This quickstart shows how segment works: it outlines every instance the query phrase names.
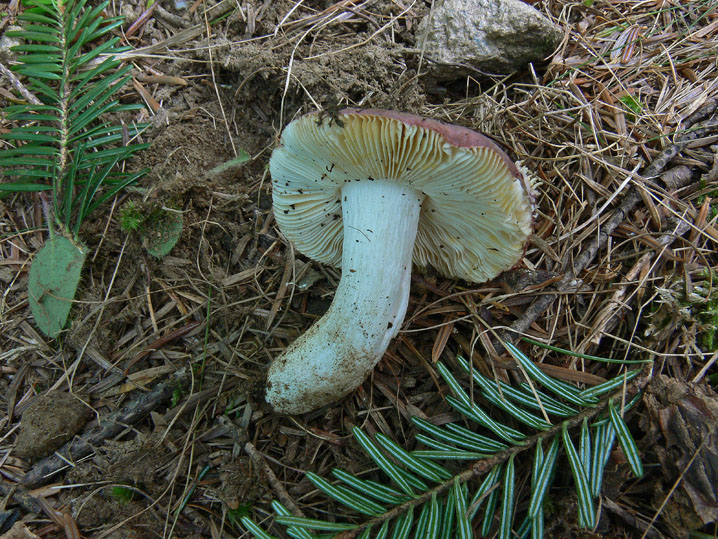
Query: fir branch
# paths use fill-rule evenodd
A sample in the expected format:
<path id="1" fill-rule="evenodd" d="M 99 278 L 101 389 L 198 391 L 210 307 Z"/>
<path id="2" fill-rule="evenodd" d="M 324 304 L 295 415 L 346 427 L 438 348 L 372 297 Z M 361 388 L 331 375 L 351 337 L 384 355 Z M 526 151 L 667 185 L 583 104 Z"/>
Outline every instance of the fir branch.
<path id="1" fill-rule="evenodd" d="M 107 115 L 140 109 L 143 105 L 122 105 L 115 96 L 130 77 L 131 65 L 122 66 L 116 55 L 128 49 L 117 45 L 120 39 L 109 32 L 123 22 L 121 18 L 104 18 L 102 13 L 108 4 L 107 0 L 94 7 L 87 6 L 87 0 L 71 0 L 44 2 L 40 0 L 26 0 L 27 8 L 18 17 L 25 28 L 7 32 L 8 36 L 21 38 L 24 43 L 12 49 L 18 53 L 18 64 L 12 66 L 11 71 L 27 78 L 17 90 L 26 96 L 28 103 L 6 107 L 7 119 L 20 124 L 2 137 L 15 142 L 15 148 L 0 152 L 0 163 L 7 177 L 18 177 L 18 182 L 0 182 L 0 192 L 51 190 L 53 195 L 53 220 L 48 222 L 76 242 L 83 219 L 100 203 L 126 185 L 137 180 L 145 171 L 131 175 L 117 170 L 117 165 L 148 144 L 125 145 L 123 139 L 124 127 L 112 125 L 104 119 Z M 133 138 L 147 126 L 133 126 L 126 133 Z M 11 73 L 11 80 L 21 81 Z"/>
<path id="2" fill-rule="evenodd" d="M 609 403 L 613 400 L 622 399 L 629 400 L 642 391 L 648 384 L 652 378 L 653 364 L 649 363 L 644 366 L 640 374 L 629 383 L 626 388 L 622 388 L 601 399 L 595 407 L 585 409 L 576 415 L 549 429 L 534 435 L 525 439 L 523 445 L 515 445 L 492 456 L 475 461 L 460 473 L 423 492 L 412 499 L 390 509 L 383 514 L 363 522 L 353 529 L 337 535 L 337 539 L 349 539 L 357 537 L 362 531 L 370 527 L 375 527 L 391 520 L 428 502 L 434 497 L 446 494 L 452 487 L 457 478 L 460 484 L 482 477 L 497 465 L 502 465 L 510 459 L 560 435 L 564 428 L 572 429 L 581 424 L 586 420 L 591 421 L 608 411 Z"/>

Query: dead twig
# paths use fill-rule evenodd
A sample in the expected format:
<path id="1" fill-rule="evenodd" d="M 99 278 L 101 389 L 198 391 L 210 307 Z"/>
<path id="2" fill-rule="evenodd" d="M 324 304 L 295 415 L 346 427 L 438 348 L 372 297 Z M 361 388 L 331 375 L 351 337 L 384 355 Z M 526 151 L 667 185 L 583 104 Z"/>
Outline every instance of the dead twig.
<path id="1" fill-rule="evenodd" d="M 649 528 L 645 520 L 640 517 L 632 511 L 627 510 L 609 498 L 602 498 L 602 505 L 609 511 L 617 515 L 628 525 L 640 530 L 645 530 L 646 537 L 653 539 L 658 539 L 664 537 L 655 530 Z"/>
<path id="2" fill-rule="evenodd" d="M 282 484 L 271 469 L 264 458 L 263 454 L 257 450 L 251 442 L 247 441 L 243 446 L 244 450 L 256 466 L 260 469 L 262 473 L 267 479 L 282 503 L 296 516 L 305 516 L 301 510 L 293 500 Z"/>
<path id="3" fill-rule="evenodd" d="M 692 228 L 686 220 L 681 220 L 673 226 L 671 231 L 658 237 L 657 242 L 663 249 L 658 253 L 652 251 L 643 255 L 626 274 L 624 282 L 612 296 L 596 318 L 596 322 L 586 339 L 587 343 L 598 346 L 603 335 L 609 334 L 614 327 L 619 323 L 620 317 L 616 315 L 621 309 L 629 307 L 635 295 L 635 290 L 630 296 L 626 297 L 628 283 L 636 279 L 649 264 L 654 257 L 659 257 L 675 240 L 688 232 Z"/>
<path id="4" fill-rule="evenodd" d="M 0 484 L 0 494 L 3 497 L 11 497 L 24 511 L 39 515 L 44 514 L 65 532 L 65 536 L 69 539 L 80 539 L 80 534 L 76 523 L 70 514 L 57 510 L 51 505 L 49 501 L 41 497 L 36 497 L 31 494 L 24 488 L 16 484 L 11 485 L 3 481 Z"/>
<path id="5" fill-rule="evenodd" d="M 42 514 L 43 512 L 43 506 L 37 497 L 31 495 L 28 490 L 16 484 L 12 484 L 3 480 L 0 483 L 0 494 L 4 498 L 10 497 L 25 511 L 29 513 Z"/>
<path id="6" fill-rule="evenodd" d="M 303 517 L 305 516 L 299 507 L 294 501 L 267 463 L 263 455 L 251 442 L 247 440 L 247 435 L 244 431 L 225 416 L 221 416 L 219 419 L 223 426 L 230 431 L 236 443 L 243 448 L 245 452 L 250 458 L 261 474 L 269 483 L 279 499 L 290 511 L 293 515 Z"/>
<path id="7" fill-rule="evenodd" d="M 68 463 L 88 455 L 93 451 L 94 447 L 106 440 L 118 434 L 128 426 L 138 422 L 161 404 L 168 400 L 176 387 L 189 377 L 188 369 L 180 369 L 167 380 L 159 384 L 149 392 L 141 394 L 124 407 L 103 418 L 100 424 L 92 428 L 81 436 L 67 443 L 53 455 L 38 462 L 23 476 L 21 482 L 24 486 L 32 488 L 41 485 L 63 469 L 67 467 Z"/>
<path id="8" fill-rule="evenodd" d="M 7 68 L 4 64 L 0 62 L 0 73 L 8 78 L 13 87 L 15 87 L 28 102 L 34 105 L 42 105 L 42 102 L 33 94 L 29 91 L 15 75 L 12 71 Z"/>

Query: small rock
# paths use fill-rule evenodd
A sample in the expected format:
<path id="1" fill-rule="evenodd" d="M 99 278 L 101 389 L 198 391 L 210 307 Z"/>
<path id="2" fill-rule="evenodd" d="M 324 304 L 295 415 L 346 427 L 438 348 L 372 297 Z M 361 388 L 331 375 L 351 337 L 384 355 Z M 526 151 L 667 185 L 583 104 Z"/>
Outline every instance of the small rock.
<path id="1" fill-rule="evenodd" d="M 508 73 L 524 69 L 528 63 L 541 61 L 552 53 L 563 37 L 563 31 L 538 11 L 519 0 L 446 0 L 436 6 L 433 13 L 429 14 L 420 25 L 419 35 L 425 36 L 424 47 L 425 57 L 430 61 L 428 66 L 429 74 L 439 80 L 452 80 L 471 74 L 476 74 L 476 70 L 485 73 Z"/>
<path id="2" fill-rule="evenodd" d="M 38 397 L 36 401 L 31 404 L 23 414 L 20 423 L 20 432 L 16 440 L 15 454 L 31 462 L 50 454 L 59 448 L 68 441 L 83 427 L 90 415 L 90 409 L 79 400 L 68 393 L 60 392 L 51 392 Z"/>

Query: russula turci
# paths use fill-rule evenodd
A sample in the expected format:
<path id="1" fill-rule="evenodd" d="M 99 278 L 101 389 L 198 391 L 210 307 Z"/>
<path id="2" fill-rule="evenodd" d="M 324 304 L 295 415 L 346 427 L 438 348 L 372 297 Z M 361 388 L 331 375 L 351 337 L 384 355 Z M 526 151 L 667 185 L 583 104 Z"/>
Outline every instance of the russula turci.
<path id="1" fill-rule="evenodd" d="M 312 259 L 343 269 L 340 282 L 328 312 L 272 362 L 268 374 L 266 400 L 278 413 L 304 413 L 338 400 L 357 388 L 371 372 L 402 324 L 408 304 L 412 261 L 421 268 L 430 265 L 444 275 L 482 283 L 520 262 L 532 224 L 532 199 L 526 178 L 500 148 L 487 137 L 469 129 L 411 115 L 389 111 L 345 109 L 332 119 L 313 112 L 288 124 L 270 160 L 275 218 L 283 234 L 301 252 Z"/>

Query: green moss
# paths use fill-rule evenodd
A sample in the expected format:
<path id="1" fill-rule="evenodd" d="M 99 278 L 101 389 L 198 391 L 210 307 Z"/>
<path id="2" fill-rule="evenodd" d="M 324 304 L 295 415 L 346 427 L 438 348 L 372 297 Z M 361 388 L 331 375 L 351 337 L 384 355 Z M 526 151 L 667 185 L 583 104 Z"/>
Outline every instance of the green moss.
<path id="1" fill-rule="evenodd" d="M 110 496 L 121 503 L 125 504 L 130 502 L 134 499 L 135 491 L 129 488 L 120 485 L 111 487 L 110 492 Z"/>
<path id="2" fill-rule="evenodd" d="M 241 504 L 235 509 L 227 509 L 227 516 L 230 522 L 233 526 L 237 526 L 240 522 L 242 517 L 248 516 L 250 513 L 251 505 L 245 504 Z"/>
<path id="3" fill-rule="evenodd" d="M 144 205 L 131 201 L 124 205 L 120 211 L 120 226 L 126 232 L 138 232 L 146 251 L 157 258 L 161 258 L 168 254 L 180 238 L 183 227 L 183 221 L 181 212 L 155 204 Z"/>
<path id="4" fill-rule="evenodd" d="M 137 231 L 144 220 L 142 212 L 137 203 L 129 200 L 120 210 L 119 215 L 120 225 L 121 229 L 127 233 Z"/>
<path id="5" fill-rule="evenodd" d="M 715 287 L 718 286 L 718 272 L 713 272 L 711 280 L 711 275 L 707 269 L 704 273 L 705 280 L 695 290 L 704 298 L 703 302 L 696 305 L 698 307 L 696 315 L 699 325 L 700 344 L 705 352 L 715 352 L 718 348 L 718 294 Z"/>
<path id="6" fill-rule="evenodd" d="M 630 122 L 635 121 L 636 116 L 639 116 L 643 112 L 643 107 L 637 99 L 631 95 L 626 95 L 622 97 L 621 96 L 620 100 L 629 112 L 626 113 L 626 119 Z"/>
<path id="7" fill-rule="evenodd" d="M 707 220 L 712 221 L 718 214 L 718 206 L 715 202 L 718 198 L 718 189 L 715 189 L 706 194 L 702 195 L 697 198 L 697 206 L 701 206 L 709 196 L 713 203 L 710 204 L 709 213 Z M 700 183 L 701 190 L 706 188 L 706 182 L 703 178 Z"/>

